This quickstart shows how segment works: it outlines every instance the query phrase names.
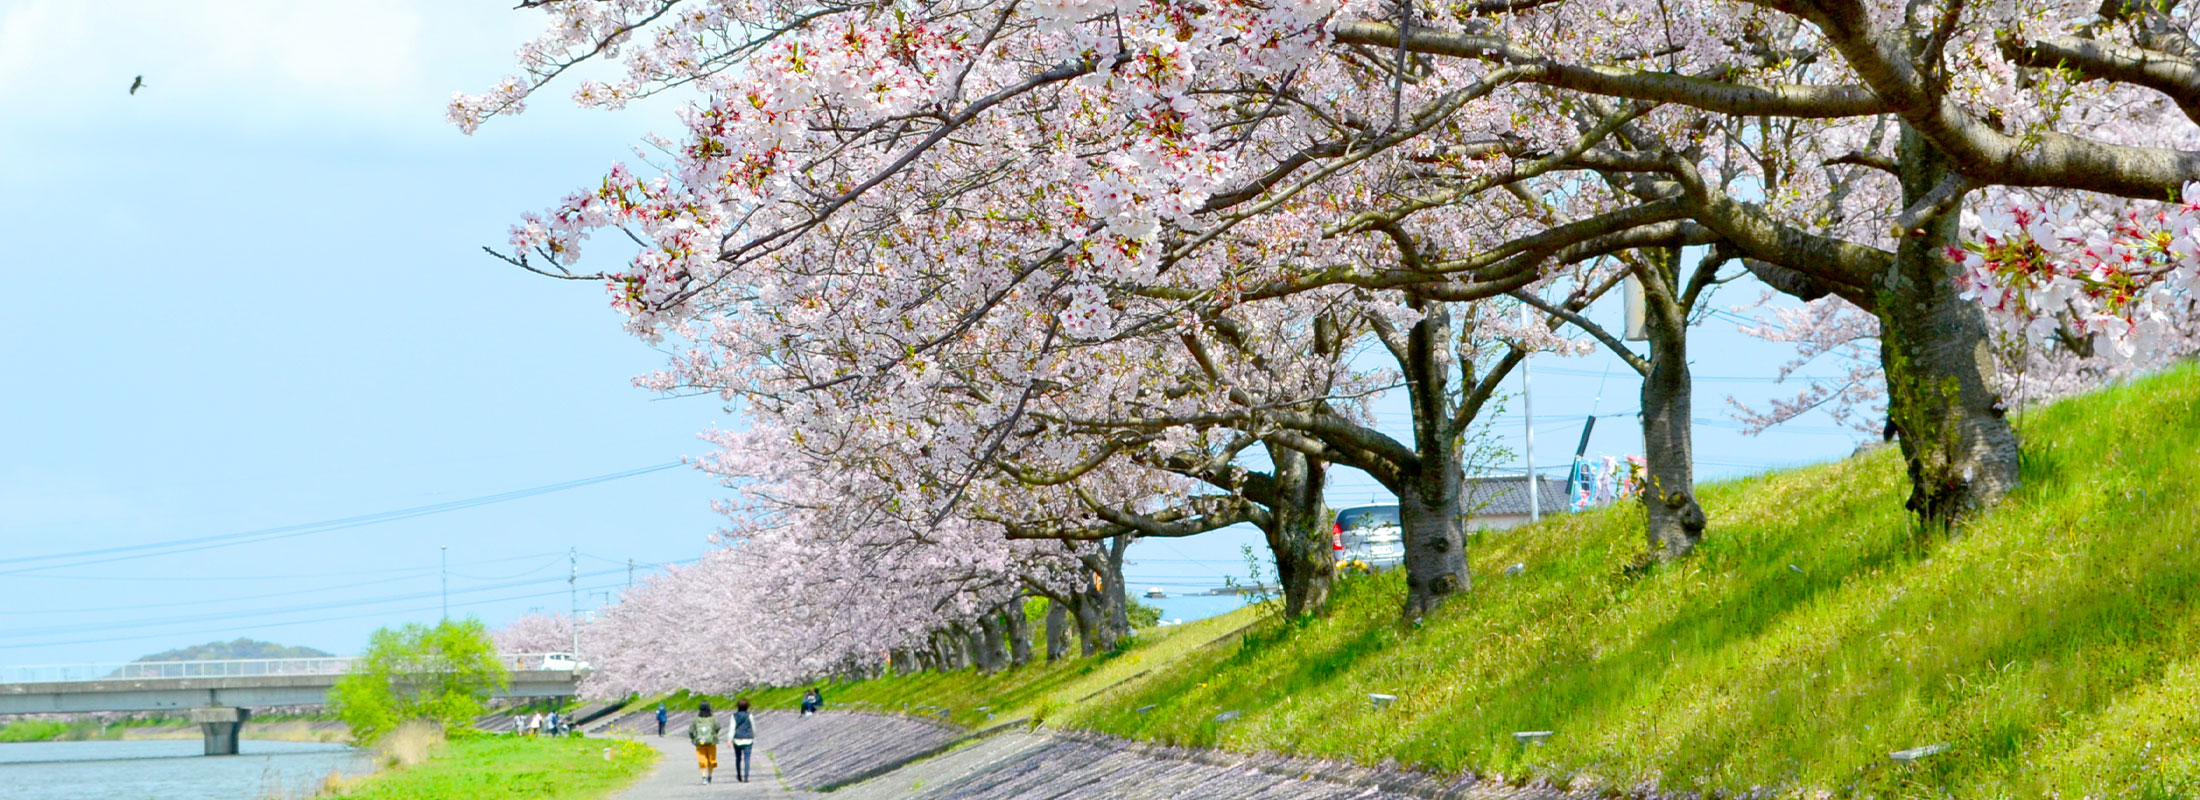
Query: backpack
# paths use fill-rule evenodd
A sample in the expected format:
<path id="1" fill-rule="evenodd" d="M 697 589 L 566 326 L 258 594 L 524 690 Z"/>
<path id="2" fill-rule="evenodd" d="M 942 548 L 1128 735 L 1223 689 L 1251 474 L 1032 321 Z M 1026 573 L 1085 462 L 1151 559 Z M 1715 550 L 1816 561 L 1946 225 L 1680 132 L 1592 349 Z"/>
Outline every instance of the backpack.
<path id="1" fill-rule="evenodd" d="M 715 718 L 704 718 L 700 717 L 691 722 L 689 734 L 692 743 L 696 745 L 716 745 L 718 738 L 718 726 Z"/>

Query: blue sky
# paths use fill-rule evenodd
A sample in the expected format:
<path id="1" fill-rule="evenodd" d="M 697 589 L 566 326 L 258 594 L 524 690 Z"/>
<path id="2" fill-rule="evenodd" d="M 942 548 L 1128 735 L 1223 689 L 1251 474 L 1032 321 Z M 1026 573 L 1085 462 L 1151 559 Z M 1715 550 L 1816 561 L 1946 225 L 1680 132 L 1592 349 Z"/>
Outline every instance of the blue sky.
<path id="1" fill-rule="evenodd" d="M 567 549 L 579 550 L 583 607 L 624 583 L 628 558 L 643 565 L 698 556 L 717 522 L 708 505 L 718 487 L 685 467 L 408 519 L 146 558 L 131 550 L 57 561 L 13 560 L 235 533 L 446 503 L 674 462 L 702 451 L 695 432 L 726 421 L 712 398 L 662 400 L 629 385 L 658 355 L 622 332 L 598 287 L 531 277 L 482 255 L 515 217 L 595 179 L 648 129 L 670 129 L 667 106 L 587 113 L 546 97 L 528 114 L 464 137 L 440 118 L 452 90 L 478 90 L 509 71 L 510 55 L 537 24 L 505 2 L 206 0 L 20 0 L 0 3 L 0 261 L 11 299 L 0 317 L 0 666 L 123 660 L 156 650 L 242 635 L 350 653 L 374 627 L 439 615 L 439 548 L 449 547 L 451 610 L 501 624 L 533 608 L 567 608 Z M 1599 358 L 1540 361 L 1536 387 L 1538 464 L 1564 464 L 1584 414 L 1634 410 L 1637 380 Z M 1729 428 L 1698 428 L 1701 474 L 1714 476 L 1847 454 L 1855 438 L 1819 426 L 1747 440 Z M 1696 345 L 1700 373 L 1746 380 L 1699 382 L 1697 417 L 1724 421 L 1724 395 L 1763 398 L 1782 353 L 1715 324 Z M 1244 570 L 1237 548 L 1254 537 L 1239 533 L 1137 546 L 1132 581 L 1211 585 Z M 1630 419 L 1601 420 L 1591 454 L 1635 452 L 1640 438 Z M 1377 496 L 1371 480 L 1340 469 L 1331 500 L 1349 506 Z M 1521 425 L 1516 404 L 1496 423 L 1514 440 Z M 1757 290 L 1737 287 L 1721 303 L 1745 303 Z"/>

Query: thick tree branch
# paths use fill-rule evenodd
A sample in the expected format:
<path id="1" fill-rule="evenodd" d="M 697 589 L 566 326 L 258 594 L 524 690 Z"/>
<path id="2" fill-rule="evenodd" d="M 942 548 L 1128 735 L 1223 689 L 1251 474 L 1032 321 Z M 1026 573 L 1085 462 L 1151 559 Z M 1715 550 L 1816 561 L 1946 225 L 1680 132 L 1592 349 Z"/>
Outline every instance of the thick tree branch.
<path id="1" fill-rule="evenodd" d="M 2193 121 L 2200 124 L 2200 64 L 2170 54 L 2117 43 L 2078 37 L 2052 37 L 2030 42 L 2006 39 L 2000 43 L 2001 52 L 2012 64 L 2039 69 L 2066 68 L 2087 79 L 2104 80 L 2146 87 L 2167 95 Z"/>
<path id="2" fill-rule="evenodd" d="M 1469 58 L 1510 65 L 1522 70 L 1525 81 L 1607 96 L 1680 104 L 1721 113 L 1806 118 L 1838 118 L 1884 113 L 1890 106 L 1867 87 L 1790 85 L 1754 86 L 1696 77 L 1610 66 L 1565 64 L 1551 57 L 1527 51 L 1500 37 L 1415 28 L 1402 44 L 1409 51 L 1425 54 Z M 1350 22 L 1338 25 L 1332 33 L 1336 42 L 1390 48 L 1401 47 L 1398 28 L 1390 23 Z"/>

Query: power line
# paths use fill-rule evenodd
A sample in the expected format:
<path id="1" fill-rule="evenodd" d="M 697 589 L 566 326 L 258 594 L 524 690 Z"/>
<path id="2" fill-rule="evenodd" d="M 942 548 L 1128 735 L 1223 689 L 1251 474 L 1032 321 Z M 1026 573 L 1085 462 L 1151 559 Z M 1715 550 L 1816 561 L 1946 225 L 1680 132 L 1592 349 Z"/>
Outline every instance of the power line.
<path id="1" fill-rule="evenodd" d="M 67 608 L 34 612 L 42 615 L 83 614 L 163 608 L 211 605 L 312 594 L 326 594 L 334 590 L 384 584 L 426 578 L 427 574 L 407 574 L 333 586 L 319 586 L 267 593 L 185 601 L 170 601 L 137 605 L 88 608 Z M 556 562 L 551 561 L 535 568 L 503 576 L 479 576 L 451 573 L 453 576 L 476 580 L 500 581 L 518 578 L 547 569 Z"/>
<path id="2" fill-rule="evenodd" d="M 112 557 L 0 571 L 0 576 L 168 555 L 323 533 L 431 515 L 520 499 L 656 472 L 681 466 L 683 462 L 670 462 L 664 464 L 448 502 L 309 523 L 303 523 L 248 531 L 79 551 L 0 559 L 0 565 L 78 558 L 123 553 Z"/>
<path id="3" fill-rule="evenodd" d="M 262 611 L 239 611 L 213 612 L 148 619 L 140 619 L 122 623 L 75 623 L 34 628 L 18 628 L 0 634 L 0 640 L 38 635 L 54 635 L 149 628 L 171 625 L 263 617 L 273 614 L 285 614 L 366 605 L 375 605 L 438 597 L 441 592 L 430 591 L 360 599 L 338 600 L 292 607 L 272 612 Z M 457 590 L 454 594 L 469 594 L 538 584 L 553 580 L 563 581 L 568 579 L 560 576 L 481 585 Z M 604 570 L 582 574 L 586 577 L 600 577 L 624 570 Z M 676 561 L 651 566 L 688 562 Z M 8 645 L 15 648 L 29 645 Z"/>
<path id="4" fill-rule="evenodd" d="M 17 649 L 139 640 L 172 637 L 219 635 L 239 631 L 273 628 L 430 611 L 435 610 L 438 606 L 424 606 L 412 608 L 249 625 L 125 636 L 105 636 L 89 639 L 10 644 L 8 648 Z M 553 591 L 476 600 L 470 605 L 476 605 L 542 598 L 564 593 Z M 615 584 L 587 587 L 591 590 L 616 588 Z"/>
<path id="5" fill-rule="evenodd" d="M 15 576 L 24 579 L 38 579 L 84 581 L 124 581 L 131 582 L 278 581 L 323 578 L 344 578 L 403 573 L 422 575 L 436 571 L 437 567 L 401 567 L 372 570 L 358 570 L 306 573 L 258 573 L 247 575 L 212 576 L 204 575 L 178 576 L 156 575 L 144 576 L 118 575 L 27 574 Z M 555 555 L 546 552 L 464 562 L 460 565 L 483 565 Z"/>

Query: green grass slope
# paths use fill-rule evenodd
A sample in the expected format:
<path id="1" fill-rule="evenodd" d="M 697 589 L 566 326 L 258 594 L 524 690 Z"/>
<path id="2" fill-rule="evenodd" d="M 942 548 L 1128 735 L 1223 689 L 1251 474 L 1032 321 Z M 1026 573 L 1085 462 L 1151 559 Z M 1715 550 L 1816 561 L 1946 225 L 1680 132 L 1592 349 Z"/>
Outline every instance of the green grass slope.
<path id="1" fill-rule="evenodd" d="M 445 742 L 427 761 L 410 766 L 391 768 L 364 778 L 335 796 L 340 800 L 598 800 L 628 786 L 648 772 L 659 756 L 650 746 L 629 740 L 471 735 Z"/>
<path id="2" fill-rule="evenodd" d="M 1885 449 L 1843 462 L 1702 487 L 1714 527 L 1694 559 L 1645 571 L 1627 569 L 1643 549 L 1637 512 L 1628 506 L 1559 518 L 1531 528 L 1484 535 L 1469 546 L 1476 585 L 1413 629 L 1397 624 L 1403 580 L 1395 574 L 1348 580 L 1322 617 L 1292 625 L 1242 612 L 1208 623 L 1202 645 L 1129 652 L 1146 663 L 1119 682 L 1069 691 L 1063 665 L 998 676 L 920 676 L 831 689 L 838 696 L 894 702 L 894 687 L 961 710 L 985 703 L 1062 724 L 1166 743 L 1307 755 L 1617 788 L 1883 797 L 2200 796 L 2200 432 L 2200 372 L 2190 367 L 2027 413 L 2019 423 L 2027 451 L 2023 490 L 1951 539 L 1920 535 L 1902 505 L 1908 489 L 1898 453 Z M 1949 750 L 1904 766 L 1890 752 L 1941 743 Z M 1540 747 L 1516 743 L 1513 732 L 1555 731 Z M 1399 695 L 1389 710 L 1373 710 L 1368 693 Z"/>

